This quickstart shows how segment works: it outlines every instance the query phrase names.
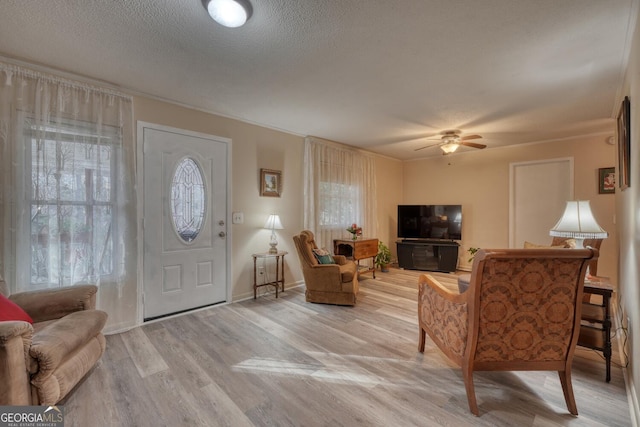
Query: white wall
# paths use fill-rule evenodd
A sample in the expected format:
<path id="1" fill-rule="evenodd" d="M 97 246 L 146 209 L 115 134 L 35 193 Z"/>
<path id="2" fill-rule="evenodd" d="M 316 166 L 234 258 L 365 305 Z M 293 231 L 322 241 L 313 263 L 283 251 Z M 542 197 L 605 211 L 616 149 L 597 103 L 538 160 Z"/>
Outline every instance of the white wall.
<path id="1" fill-rule="evenodd" d="M 640 28 L 638 24 L 640 20 L 640 11 L 636 18 L 636 28 L 633 36 L 628 67 L 626 72 L 624 90 L 623 95 L 629 96 L 631 103 L 631 166 L 630 187 L 623 191 L 617 193 L 616 199 L 617 223 L 617 230 L 619 238 L 619 289 L 623 310 L 623 319 L 628 328 L 629 335 L 627 352 L 629 356 L 630 362 L 628 370 L 637 420 L 640 424 L 640 409 L 638 403 L 638 396 L 640 392 L 640 222 L 640 107 Z"/>

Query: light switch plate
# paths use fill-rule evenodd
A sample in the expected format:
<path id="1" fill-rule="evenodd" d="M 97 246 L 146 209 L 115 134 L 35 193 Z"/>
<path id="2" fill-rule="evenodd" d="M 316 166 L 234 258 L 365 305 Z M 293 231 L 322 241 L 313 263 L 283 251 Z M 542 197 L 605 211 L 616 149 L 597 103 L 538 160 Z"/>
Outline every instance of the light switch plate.
<path id="1" fill-rule="evenodd" d="M 232 217 L 232 223 L 235 224 L 242 224 L 244 221 L 244 217 L 243 212 L 233 212 Z"/>

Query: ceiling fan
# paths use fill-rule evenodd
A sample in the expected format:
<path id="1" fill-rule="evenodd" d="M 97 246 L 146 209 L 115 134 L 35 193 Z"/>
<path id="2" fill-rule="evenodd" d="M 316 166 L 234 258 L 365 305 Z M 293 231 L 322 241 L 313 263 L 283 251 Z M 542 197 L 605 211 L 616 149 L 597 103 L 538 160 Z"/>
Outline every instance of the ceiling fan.
<path id="1" fill-rule="evenodd" d="M 461 145 L 479 149 L 485 149 L 486 145 L 467 141 L 482 138 L 482 136 L 476 134 L 461 136 L 461 131 L 456 129 L 457 130 L 447 130 L 440 132 L 440 142 L 415 149 L 417 151 L 427 148 L 438 146 L 442 149 L 444 155 L 455 152 Z"/>

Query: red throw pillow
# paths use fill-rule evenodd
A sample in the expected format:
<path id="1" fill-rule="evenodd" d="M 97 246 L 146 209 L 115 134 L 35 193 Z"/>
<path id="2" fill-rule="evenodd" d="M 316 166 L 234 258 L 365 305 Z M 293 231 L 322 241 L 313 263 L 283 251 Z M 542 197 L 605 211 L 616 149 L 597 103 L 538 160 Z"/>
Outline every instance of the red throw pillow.
<path id="1" fill-rule="evenodd" d="M 25 321 L 33 324 L 33 320 L 23 309 L 0 293 L 0 321 Z"/>

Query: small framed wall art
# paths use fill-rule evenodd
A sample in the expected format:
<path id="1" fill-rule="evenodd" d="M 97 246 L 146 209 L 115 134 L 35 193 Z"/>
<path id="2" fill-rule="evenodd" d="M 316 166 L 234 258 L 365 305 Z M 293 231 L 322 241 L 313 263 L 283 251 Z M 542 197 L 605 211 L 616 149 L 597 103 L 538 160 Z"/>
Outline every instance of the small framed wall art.
<path id="1" fill-rule="evenodd" d="M 281 197 L 282 176 L 282 172 L 277 170 L 265 169 L 261 169 L 260 172 L 261 179 L 260 180 L 260 195 L 267 197 Z"/>
<path id="2" fill-rule="evenodd" d="M 609 167 L 607 168 L 599 168 L 598 170 L 599 194 L 611 194 L 615 193 L 615 167 Z"/>
<path id="3" fill-rule="evenodd" d="M 630 186 L 630 102 L 629 97 L 625 97 L 622 103 L 617 119 L 618 154 L 618 178 L 619 188 L 623 190 Z"/>

